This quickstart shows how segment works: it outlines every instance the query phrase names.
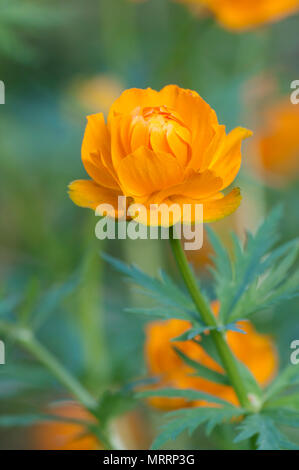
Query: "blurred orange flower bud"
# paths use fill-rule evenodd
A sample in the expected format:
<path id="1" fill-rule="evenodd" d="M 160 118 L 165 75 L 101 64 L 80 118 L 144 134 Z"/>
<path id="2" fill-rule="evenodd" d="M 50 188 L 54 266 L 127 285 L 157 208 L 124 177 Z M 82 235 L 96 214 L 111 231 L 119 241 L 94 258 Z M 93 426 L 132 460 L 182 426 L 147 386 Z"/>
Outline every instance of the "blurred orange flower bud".
<path id="1" fill-rule="evenodd" d="M 148 210 L 151 204 L 163 204 L 167 207 L 175 203 L 180 207 L 184 204 L 203 204 L 204 222 L 220 219 L 236 210 L 240 203 L 241 198 L 239 189 L 235 188 L 225 196 L 222 191 L 233 182 L 240 168 L 241 162 L 241 141 L 250 136 L 252 131 L 239 127 L 226 134 L 224 125 L 219 125 L 215 111 L 195 92 L 170 85 L 158 92 L 151 89 L 130 89 L 124 92 L 111 107 L 106 125 L 103 114 L 96 114 L 89 116 L 82 147 L 82 161 L 91 180 L 78 180 L 71 183 L 69 189 L 71 198 L 77 205 L 94 209 L 101 204 L 109 204 L 117 211 L 118 196 L 126 196 L 130 208 L 131 204 L 141 204 Z"/>
<path id="2" fill-rule="evenodd" d="M 34 448 L 41 450 L 103 450 L 104 448 L 97 438 L 87 430 L 82 422 L 95 423 L 94 419 L 79 403 L 73 402 L 64 402 L 51 407 L 51 414 L 63 418 L 75 421 L 73 422 L 60 420 L 42 422 L 33 427 L 32 437 Z M 117 442 L 118 446 L 125 449 L 146 449 L 149 447 L 152 437 L 148 431 L 144 426 L 143 418 L 138 411 L 134 410 L 124 414 L 115 419 L 111 424 L 111 432 L 112 436 Z"/>
<path id="3" fill-rule="evenodd" d="M 264 125 L 260 131 L 256 136 L 255 143 L 258 157 L 257 164 L 257 170 L 263 174 L 269 183 L 279 184 L 283 184 L 298 177 L 299 169 L 299 142 L 298 138 L 299 120 L 299 105 L 293 105 L 288 97 L 274 104 L 267 109 L 263 118 Z"/>
<path id="4" fill-rule="evenodd" d="M 205 6 L 213 12 L 219 22 L 226 28 L 237 31 L 245 30 L 257 27 L 265 23 L 277 21 L 297 11 L 299 7 L 299 0 L 178 0 L 181 2 L 188 4 L 193 7 L 200 6 Z"/>
<path id="5" fill-rule="evenodd" d="M 116 77 L 102 74 L 96 76 L 74 80 L 70 86 L 72 94 L 80 104 L 84 108 L 86 112 L 91 113 L 100 110 L 106 115 L 109 111 L 111 105 L 123 90 L 122 84 L 120 82 Z"/>
<path id="6" fill-rule="evenodd" d="M 47 422 L 42 422 L 33 428 L 33 438 L 35 447 L 40 450 L 95 450 L 103 448 L 94 435 L 90 434 L 83 424 L 77 423 L 58 421 L 51 421 Z M 51 414 L 64 418 L 81 421 L 93 422 L 94 418 L 79 404 L 72 402 L 67 402 L 56 405 L 55 407 L 51 407 Z"/>
<path id="7" fill-rule="evenodd" d="M 173 342 L 172 339 L 179 336 L 192 326 L 188 321 L 173 319 L 166 321 L 150 323 L 147 327 L 146 332 L 145 354 L 150 374 L 161 378 L 157 387 L 169 387 L 185 389 L 190 388 L 211 394 L 237 405 L 238 401 L 236 394 L 231 386 L 215 383 L 194 375 L 194 370 L 181 359 L 172 347 L 177 346 L 184 354 L 208 368 L 219 373 L 224 373 L 222 368 L 202 347 L 191 340 L 183 342 Z M 231 331 L 227 332 L 227 341 L 235 356 L 246 365 L 261 386 L 265 386 L 274 376 L 277 370 L 278 362 L 275 348 L 270 336 L 258 333 L 249 321 L 242 321 L 237 324 L 246 334 Z M 175 409 L 183 407 L 202 406 L 213 406 L 203 401 L 197 401 L 189 402 L 181 398 L 164 398 L 156 397 L 149 400 L 152 406 L 162 409 Z M 218 314 L 219 302 L 212 303 L 214 314 Z"/>

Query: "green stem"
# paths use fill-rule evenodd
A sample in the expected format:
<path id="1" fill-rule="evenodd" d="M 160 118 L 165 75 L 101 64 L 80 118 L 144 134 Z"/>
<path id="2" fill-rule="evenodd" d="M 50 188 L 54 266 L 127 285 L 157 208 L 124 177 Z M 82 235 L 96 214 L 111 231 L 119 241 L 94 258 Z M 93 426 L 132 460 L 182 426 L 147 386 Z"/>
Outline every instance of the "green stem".
<path id="1" fill-rule="evenodd" d="M 209 306 L 200 291 L 195 278 L 186 258 L 186 256 L 179 239 L 175 238 L 174 227 L 170 228 L 170 242 L 174 256 L 182 276 L 197 309 L 207 326 L 218 326 L 218 324 L 215 317 L 211 311 Z M 223 332 L 215 330 L 211 330 L 210 334 L 215 344 L 223 365 L 239 400 L 241 406 L 249 410 L 251 409 L 251 405 L 247 395 L 247 392 L 240 374 L 236 360 L 228 345 Z"/>
<path id="2" fill-rule="evenodd" d="M 67 371 L 64 367 L 35 337 L 31 330 L 6 322 L 0 321 L 0 332 L 4 334 L 17 343 L 30 353 L 53 374 L 53 375 L 77 400 L 97 418 L 97 413 L 96 413 L 98 405 L 96 400 L 94 398 L 80 383 L 74 376 Z M 112 450 L 113 447 L 109 440 L 107 433 L 101 430 L 102 442 L 108 450 Z"/>
<path id="3" fill-rule="evenodd" d="M 12 325 L 6 322 L 0 322 L 0 331 L 1 331 L 15 341 L 30 353 L 54 375 L 60 383 L 64 385 L 67 390 L 86 408 L 92 412 L 97 408 L 97 402 L 82 385 L 78 382 L 76 378 L 70 374 L 48 350 L 37 340 L 29 329 L 20 327 L 16 325 Z"/>

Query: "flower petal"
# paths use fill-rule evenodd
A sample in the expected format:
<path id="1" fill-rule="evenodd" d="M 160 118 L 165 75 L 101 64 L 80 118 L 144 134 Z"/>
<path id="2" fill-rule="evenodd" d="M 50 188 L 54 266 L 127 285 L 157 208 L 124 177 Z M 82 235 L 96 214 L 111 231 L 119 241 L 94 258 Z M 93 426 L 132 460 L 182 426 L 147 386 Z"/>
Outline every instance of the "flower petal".
<path id="1" fill-rule="evenodd" d="M 108 120 L 108 126 L 111 127 L 111 120 L 115 115 L 122 114 L 130 114 L 134 109 L 138 108 L 158 106 L 162 104 L 159 98 L 159 92 L 156 91 L 150 88 L 144 89 L 133 88 L 124 91 L 121 95 L 113 104 L 110 109 Z"/>
<path id="2" fill-rule="evenodd" d="M 141 197 L 148 196 L 157 191 L 162 190 L 175 184 L 179 183 L 182 179 L 183 172 L 177 161 L 173 156 L 166 153 L 156 153 L 145 147 L 140 147 L 137 151 L 121 160 L 118 166 L 118 175 L 124 194 L 128 196 L 137 197 Z"/>
<path id="3" fill-rule="evenodd" d="M 170 198 L 173 203 L 181 204 L 181 207 L 186 204 L 190 204 L 191 206 L 190 215 L 188 215 L 188 221 L 196 221 L 196 213 L 195 208 L 196 204 L 203 204 L 203 223 L 212 222 L 221 219 L 229 215 L 235 211 L 240 204 L 242 198 L 240 194 L 240 188 L 234 188 L 230 193 L 225 196 L 219 192 L 211 198 L 201 199 L 196 200 L 188 198 L 184 196 L 171 196 Z"/>
<path id="4" fill-rule="evenodd" d="M 204 203 L 203 210 L 203 217 L 205 223 L 215 221 L 223 218 L 229 215 L 235 211 L 239 206 L 241 202 L 242 198 L 239 188 L 234 188 L 232 191 L 223 197 L 210 202 L 208 201 Z"/>
<path id="5" fill-rule="evenodd" d="M 108 188 L 101 187 L 91 180 L 77 180 L 72 182 L 69 186 L 69 195 L 72 201 L 78 206 L 90 208 L 94 210 L 101 204 L 107 204 L 111 205 L 114 209 L 117 216 L 118 200 L 118 196 L 121 194 Z"/>
<path id="6" fill-rule="evenodd" d="M 148 226 L 156 226 L 169 227 L 174 225 L 182 220 L 182 213 L 180 205 L 175 205 L 171 200 L 167 199 L 161 204 L 151 204 L 147 206 L 140 204 L 136 203 L 129 206 L 127 213 L 136 222 Z"/>
<path id="7" fill-rule="evenodd" d="M 183 121 L 190 129 L 194 129 L 194 125 L 199 122 L 203 124 L 207 115 L 212 115 L 212 120 L 217 123 L 217 118 L 215 113 L 209 105 L 201 98 L 197 92 L 190 90 L 181 88 L 175 85 L 167 85 L 159 92 L 161 104 L 174 109 L 183 120 Z"/>
<path id="8" fill-rule="evenodd" d="M 171 196 L 183 196 L 187 199 L 188 198 L 194 200 L 201 200 L 209 198 L 213 195 L 216 195 L 219 191 L 222 185 L 222 179 L 218 177 L 212 171 L 208 170 L 206 172 L 200 173 L 191 172 L 184 182 L 180 184 L 159 192 L 155 197 L 155 202 L 158 203 Z"/>
<path id="9" fill-rule="evenodd" d="M 219 125 L 215 111 L 194 91 L 186 89 L 182 89 L 175 85 L 169 85 L 162 89 L 160 93 L 163 104 L 175 110 L 192 134 L 191 139 L 192 157 L 191 155 L 190 167 L 196 170 L 200 170 L 200 162 L 205 149 L 209 144 L 215 133 L 214 126 Z"/>
<path id="10" fill-rule="evenodd" d="M 115 189 L 119 188 L 114 171 L 112 166 L 110 150 L 110 136 L 104 120 L 104 115 L 101 113 L 88 116 L 88 120 L 82 145 L 82 160 L 85 168 L 90 177 L 100 185 L 108 188 Z"/>
<path id="11" fill-rule="evenodd" d="M 208 168 L 213 171 L 222 178 L 223 182 L 222 189 L 228 187 L 235 179 L 239 171 L 241 164 L 241 148 L 242 140 L 247 138 L 253 135 L 251 131 L 241 127 L 237 127 L 221 140 L 212 160 L 209 165 Z"/>

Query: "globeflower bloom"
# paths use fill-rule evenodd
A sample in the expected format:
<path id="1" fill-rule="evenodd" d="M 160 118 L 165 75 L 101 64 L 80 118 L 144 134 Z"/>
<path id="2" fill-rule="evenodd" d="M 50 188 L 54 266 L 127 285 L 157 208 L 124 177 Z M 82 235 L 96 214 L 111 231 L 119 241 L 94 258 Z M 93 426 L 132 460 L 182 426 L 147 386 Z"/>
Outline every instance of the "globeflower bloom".
<path id="1" fill-rule="evenodd" d="M 181 359 L 173 348 L 175 346 L 191 359 L 212 370 L 219 373 L 224 373 L 222 368 L 202 347 L 191 340 L 180 342 L 170 341 L 189 329 L 191 325 L 188 321 L 173 319 L 153 322 L 147 326 L 146 333 L 145 355 L 150 374 L 160 378 L 157 388 L 168 387 L 186 389 L 193 389 L 205 392 L 228 401 L 235 405 L 239 405 L 237 396 L 231 386 L 215 383 L 203 378 L 194 376 L 194 370 Z M 275 375 L 278 365 L 276 350 L 272 340 L 268 335 L 260 334 L 249 321 L 242 321 L 237 324 L 246 334 L 232 331 L 228 331 L 226 335 L 227 342 L 235 356 L 246 365 L 261 386 L 267 385 Z M 202 401 L 190 401 L 180 398 L 155 397 L 149 400 L 152 406 L 165 410 L 196 406 L 214 406 L 209 403 Z M 212 303 L 214 313 L 217 314 L 219 307 L 219 302 Z"/>
<path id="2" fill-rule="evenodd" d="M 69 187 L 69 194 L 75 204 L 95 210 L 100 204 L 108 204 L 115 209 L 115 217 L 129 216 L 140 222 L 147 224 L 149 219 L 139 221 L 133 208 L 140 203 L 148 210 L 154 205 L 164 204 L 168 207 L 175 203 L 181 207 L 185 204 L 202 204 L 204 223 L 220 219 L 235 211 L 240 204 L 241 198 L 239 189 L 235 188 L 225 195 L 223 191 L 233 182 L 240 168 L 241 162 L 241 141 L 252 134 L 250 130 L 239 127 L 227 134 L 224 126 L 219 124 L 215 112 L 196 92 L 169 85 L 158 92 L 151 89 L 128 89 L 112 104 L 106 124 L 103 114 L 96 114 L 89 116 L 82 146 L 82 160 L 85 168 L 91 179 L 73 181 Z M 126 211 L 119 211 L 118 196 L 125 196 L 127 204 Z"/>
<path id="3" fill-rule="evenodd" d="M 257 27 L 265 23 L 277 21 L 297 11 L 299 7 L 299 0 L 178 0 L 191 6 L 198 7 L 205 6 L 213 12 L 219 22 L 225 27 L 232 30 L 240 31 Z"/>

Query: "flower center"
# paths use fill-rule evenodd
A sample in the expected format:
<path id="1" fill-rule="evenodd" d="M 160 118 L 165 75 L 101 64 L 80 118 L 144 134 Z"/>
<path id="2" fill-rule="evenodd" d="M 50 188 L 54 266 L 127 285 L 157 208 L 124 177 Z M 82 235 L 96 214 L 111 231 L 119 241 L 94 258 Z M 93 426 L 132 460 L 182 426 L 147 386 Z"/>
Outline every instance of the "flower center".
<path id="1" fill-rule="evenodd" d="M 134 110 L 131 129 L 131 148 L 134 151 L 138 145 L 145 145 L 155 152 L 171 153 L 183 165 L 185 166 L 191 155 L 191 135 L 190 131 L 186 126 L 178 114 L 173 110 L 165 106 L 160 106 L 156 107 L 150 107 L 138 108 Z"/>

